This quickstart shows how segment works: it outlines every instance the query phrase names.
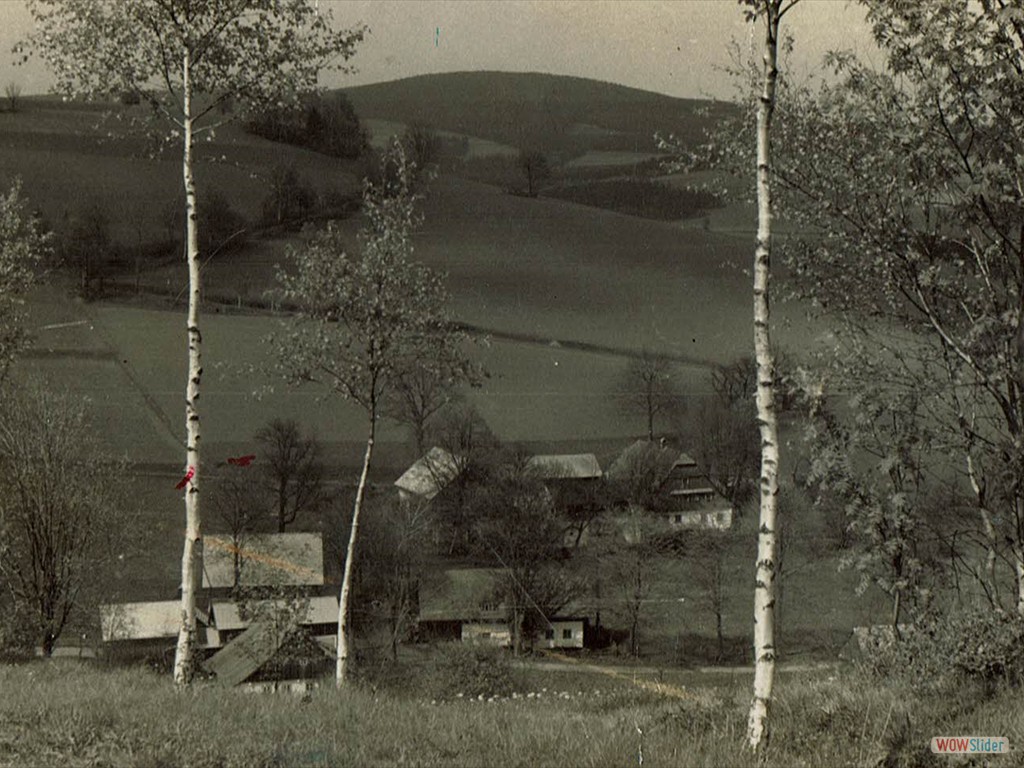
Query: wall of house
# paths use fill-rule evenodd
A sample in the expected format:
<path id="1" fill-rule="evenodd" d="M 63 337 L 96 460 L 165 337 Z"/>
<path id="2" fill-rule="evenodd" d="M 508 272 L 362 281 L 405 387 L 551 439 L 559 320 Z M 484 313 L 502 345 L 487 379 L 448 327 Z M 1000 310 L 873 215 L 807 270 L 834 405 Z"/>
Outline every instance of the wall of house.
<path id="1" fill-rule="evenodd" d="M 541 647 L 552 649 L 559 648 L 577 648 L 582 649 L 584 645 L 584 620 L 556 620 L 551 622 L 551 626 L 546 631 L 544 637 L 540 643 Z"/>
<path id="2" fill-rule="evenodd" d="M 677 512 L 667 513 L 667 518 L 670 525 L 685 528 L 692 528 L 720 530 L 728 530 L 732 525 L 733 513 L 731 509 L 718 510 Z"/>
<path id="3" fill-rule="evenodd" d="M 511 645 L 511 635 L 507 622 L 463 622 L 461 632 L 461 641 L 466 642 L 499 647 Z"/>

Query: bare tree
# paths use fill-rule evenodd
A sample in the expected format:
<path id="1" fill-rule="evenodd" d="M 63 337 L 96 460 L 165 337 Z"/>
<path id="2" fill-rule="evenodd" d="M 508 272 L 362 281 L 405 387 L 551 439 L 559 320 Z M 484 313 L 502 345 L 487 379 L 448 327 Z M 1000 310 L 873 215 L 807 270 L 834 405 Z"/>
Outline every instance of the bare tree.
<path id="1" fill-rule="evenodd" d="M 256 440 L 263 449 L 263 476 L 272 496 L 278 532 L 285 532 L 287 526 L 295 522 L 300 512 L 315 512 L 327 500 L 323 484 L 324 466 L 321 460 L 321 446 L 314 437 L 304 437 L 296 420 L 275 419 L 257 432 Z"/>
<path id="2" fill-rule="evenodd" d="M 242 554 L 246 537 L 257 530 L 266 510 L 265 496 L 253 481 L 251 472 L 248 468 L 229 465 L 214 487 L 212 495 L 213 508 L 217 517 L 224 526 L 231 539 L 233 558 L 233 586 L 237 588 L 241 584 Z"/>
<path id="3" fill-rule="evenodd" d="M 538 150 L 524 150 L 520 151 L 518 158 L 518 165 L 524 176 L 527 184 L 526 192 L 529 197 L 533 198 L 538 196 L 540 191 L 540 185 L 551 176 L 551 170 L 546 156 Z"/>
<path id="4" fill-rule="evenodd" d="M 668 416 L 681 410 L 683 403 L 681 394 L 674 380 L 672 367 L 668 359 L 645 350 L 631 359 L 616 386 L 615 396 L 628 412 L 642 415 L 645 419 L 648 439 L 654 440 L 656 420 L 660 417 Z"/>
<path id="5" fill-rule="evenodd" d="M 598 576 L 603 586 L 607 586 L 613 598 L 613 614 L 625 619 L 629 628 L 631 655 L 638 658 L 641 654 L 640 631 L 647 618 L 645 610 L 662 566 L 662 525 L 644 508 L 630 505 L 622 519 L 606 526 L 598 546 L 597 566 L 599 570 Z"/>
<path id="6" fill-rule="evenodd" d="M 8 103 L 8 111 L 12 112 L 17 112 L 19 107 L 20 99 L 22 92 L 22 88 L 20 84 L 10 81 L 5 87 L 5 93 Z"/>
<path id="7" fill-rule="evenodd" d="M 135 528 L 133 515 L 127 510 L 123 466 L 106 458 L 96 439 L 96 432 L 86 418 L 82 404 L 33 384 L 29 389 L 4 395 L 0 420 L 0 534 L 0 568 L 16 617 L 23 617 L 44 655 L 49 656 L 74 610 L 81 609 L 86 590 L 125 554 Z"/>
<path id="8" fill-rule="evenodd" d="M 201 298 L 201 256 L 198 196 L 194 172 L 197 136 L 209 135 L 234 115 L 221 113 L 220 106 L 234 99 L 240 112 L 269 104 L 295 103 L 303 93 L 315 90 L 321 69 L 339 65 L 352 56 L 366 29 L 332 31 L 330 13 L 305 0 L 229 0 L 213 3 L 185 3 L 145 0 L 123 3 L 98 0 L 35 0 L 29 5 L 38 29 L 29 43 L 40 52 L 56 75 L 56 90 L 70 96 L 107 99 L 111 93 L 135 94 L 149 105 L 165 127 L 164 142 L 181 147 L 182 199 L 186 213 L 186 259 L 190 278 L 186 327 L 188 364 L 185 392 L 185 463 L 190 479 L 184 494 L 186 520 L 182 561 L 182 618 L 174 669 L 176 684 L 190 683 L 195 633 L 195 608 L 201 548 L 201 431 L 199 401 L 202 381 L 200 314 Z"/>
<path id="9" fill-rule="evenodd" d="M 460 354 L 452 355 L 442 346 L 436 350 L 437 357 L 432 365 L 401 372 L 395 379 L 394 387 L 389 394 L 387 406 L 392 418 L 411 429 L 417 455 L 423 455 L 428 448 L 427 437 L 431 422 L 445 407 L 457 401 L 460 396 L 458 388 L 461 384 L 478 385 L 485 374 L 478 366 L 472 365 Z"/>
<path id="10" fill-rule="evenodd" d="M 432 527 L 430 504 L 420 499 L 398 504 L 382 500 L 369 508 L 363 532 L 363 542 L 358 563 L 360 590 L 363 594 L 363 603 L 381 605 L 386 617 L 391 657 L 397 660 L 398 644 L 408 633 L 413 623 L 419 587 L 426 566 L 427 550 L 423 545 Z"/>
<path id="11" fill-rule="evenodd" d="M 500 588 L 505 598 L 514 652 L 523 651 L 525 640 L 548 625 L 549 618 L 578 594 L 581 585 L 569 571 L 562 555 L 564 528 L 554 511 L 550 495 L 541 482 L 524 471 L 523 462 L 515 461 L 500 467 L 490 482 L 476 488 L 471 502 L 478 557 L 501 569 Z"/>

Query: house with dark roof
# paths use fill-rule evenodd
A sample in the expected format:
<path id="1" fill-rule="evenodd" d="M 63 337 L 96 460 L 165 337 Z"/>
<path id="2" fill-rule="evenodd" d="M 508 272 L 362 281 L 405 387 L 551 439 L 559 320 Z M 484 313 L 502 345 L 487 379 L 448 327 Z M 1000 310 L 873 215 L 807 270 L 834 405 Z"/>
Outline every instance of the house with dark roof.
<path id="1" fill-rule="evenodd" d="M 443 639 L 508 648 L 512 643 L 512 632 L 509 624 L 504 582 L 506 572 L 502 569 L 466 568 L 446 570 L 425 581 L 420 588 L 418 635 L 424 639 Z M 538 642 L 541 647 L 566 649 L 583 648 L 589 621 L 583 607 L 573 604 L 546 618 L 547 627 Z"/>
<path id="2" fill-rule="evenodd" d="M 692 457 L 685 453 L 680 453 L 663 483 L 662 493 L 667 494 L 668 506 L 663 513 L 672 527 L 718 530 L 727 530 L 732 527 L 734 511 L 729 501 L 712 487 L 707 477 Z"/>
<path id="3" fill-rule="evenodd" d="M 659 442 L 638 440 L 626 448 L 610 466 L 607 474 L 611 484 L 624 502 L 627 497 L 645 498 L 652 511 L 661 516 L 672 527 L 718 530 L 726 530 L 731 527 L 734 513 L 730 502 L 713 488 L 706 475 L 693 457 L 686 453 L 680 453 Z"/>

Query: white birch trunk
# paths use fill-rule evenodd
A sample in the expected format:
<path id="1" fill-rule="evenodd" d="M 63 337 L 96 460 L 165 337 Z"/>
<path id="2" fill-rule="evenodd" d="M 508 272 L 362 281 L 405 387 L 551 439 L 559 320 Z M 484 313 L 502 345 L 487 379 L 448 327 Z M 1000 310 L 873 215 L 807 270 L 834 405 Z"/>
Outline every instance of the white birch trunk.
<path id="1" fill-rule="evenodd" d="M 174 668 L 174 680 L 177 685 L 189 684 L 192 672 L 195 638 L 196 594 L 199 587 L 200 561 L 202 550 L 199 486 L 201 473 L 200 458 L 200 418 L 198 408 L 201 373 L 201 336 L 199 328 L 200 281 L 200 259 L 197 220 L 196 192 L 193 171 L 192 85 L 190 78 L 190 53 L 186 51 L 183 63 L 183 174 L 186 202 L 187 261 L 189 272 L 189 299 L 187 321 L 188 355 L 189 359 L 186 392 L 186 468 L 193 474 L 185 490 L 186 526 L 182 559 L 181 608 L 182 620 L 177 644 Z"/>
<path id="2" fill-rule="evenodd" d="M 748 746 L 762 756 L 769 739 L 769 717 L 776 658 L 775 629 L 778 471 L 779 457 L 778 432 L 774 401 L 774 361 L 770 341 L 770 315 L 769 292 L 772 207 L 770 189 L 770 126 L 776 98 L 778 32 L 781 0 L 768 0 L 763 7 L 766 25 L 763 89 L 757 116 L 757 179 L 758 225 L 754 264 L 754 338 L 757 373 L 756 407 L 761 441 L 760 512 L 754 600 L 754 649 L 755 665 L 754 688 L 748 723 Z"/>
<path id="3" fill-rule="evenodd" d="M 363 464 L 354 505 L 339 602 L 339 609 L 336 657 L 336 687 L 342 688 L 347 681 L 349 648 L 349 613 L 348 608 L 358 527 L 375 438 L 376 415 L 372 412 L 370 422 L 370 431 L 367 441 Z"/>
<path id="4" fill-rule="evenodd" d="M 1015 574 L 1017 591 L 1016 600 L 1016 608 L 1018 615 L 1024 617 L 1024 548 L 1018 548 L 1014 550 L 1015 560 Z"/>

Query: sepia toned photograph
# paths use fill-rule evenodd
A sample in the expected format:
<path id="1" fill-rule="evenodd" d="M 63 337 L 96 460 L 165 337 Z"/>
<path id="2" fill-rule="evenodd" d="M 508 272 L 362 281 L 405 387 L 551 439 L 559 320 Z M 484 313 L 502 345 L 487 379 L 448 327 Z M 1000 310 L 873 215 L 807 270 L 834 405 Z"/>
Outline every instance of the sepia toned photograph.
<path id="1" fill-rule="evenodd" d="M 1024 765 L 1024 6 L 1020 0 L 0 0 L 0 766 L 96 768 L 560 767 L 921 768 Z"/>

